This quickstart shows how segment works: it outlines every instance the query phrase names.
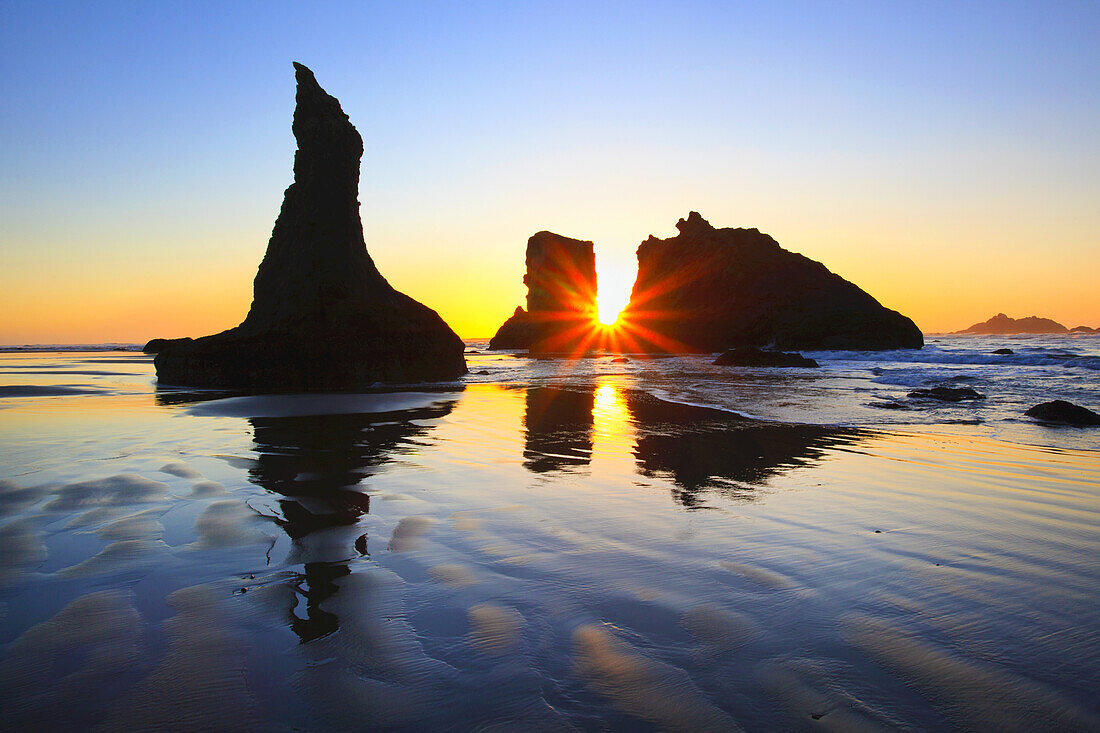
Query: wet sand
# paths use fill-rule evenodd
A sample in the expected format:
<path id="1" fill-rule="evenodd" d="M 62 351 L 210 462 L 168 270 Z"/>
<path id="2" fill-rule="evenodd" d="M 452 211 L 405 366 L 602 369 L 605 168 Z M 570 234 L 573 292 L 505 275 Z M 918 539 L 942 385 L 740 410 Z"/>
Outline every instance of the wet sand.
<path id="1" fill-rule="evenodd" d="M 599 377 L 586 387 L 471 385 L 456 391 L 362 397 L 205 400 L 156 392 L 138 376 L 148 363 L 137 358 L 83 393 L 5 397 L 0 415 L 0 705 L 13 728 L 154 730 L 169 725 L 247 730 L 354 729 L 876 730 L 1096 730 L 1100 679 L 1100 452 L 1020 445 L 948 428 L 873 429 L 767 423 L 656 399 L 622 376 Z"/>

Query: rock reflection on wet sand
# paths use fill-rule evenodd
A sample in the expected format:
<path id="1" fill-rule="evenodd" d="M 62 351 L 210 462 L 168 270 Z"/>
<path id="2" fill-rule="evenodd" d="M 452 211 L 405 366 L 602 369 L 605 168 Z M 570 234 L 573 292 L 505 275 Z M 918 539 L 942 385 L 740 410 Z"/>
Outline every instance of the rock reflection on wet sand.
<path id="1" fill-rule="evenodd" d="M 989 445 L 921 436 L 755 422 L 721 411 L 667 403 L 614 381 L 573 387 L 469 387 L 460 395 L 423 395 L 409 401 L 387 396 L 360 401 L 385 412 L 310 414 L 317 401 L 255 398 L 147 406 L 132 436 L 109 439 L 77 470 L 60 445 L 55 463 L 18 472 L 18 453 L 3 458 L 10 478 L 0 481 L 0 685 L 5 727 L 18 729 L 405 730 L 684 730 L 1097 729 L 1093 666 L 1100 649 L 1095 479 L 1100 460 L 1081 450 L 1050 454 L 1017 446 Z"/>

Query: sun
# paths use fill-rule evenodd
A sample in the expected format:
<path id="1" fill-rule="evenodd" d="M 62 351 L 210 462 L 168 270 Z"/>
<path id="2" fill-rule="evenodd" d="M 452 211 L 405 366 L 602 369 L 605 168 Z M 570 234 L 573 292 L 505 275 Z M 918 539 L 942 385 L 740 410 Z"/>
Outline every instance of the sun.
<path id="1" fill-rule="evenodd" d="M 597 317 L 600 323 L 609 326 L 615 324 L 621 312 L 629 301 L 631 290 L 633 285 L 634 273 L 614 262 L 605 262 L 598 265 L 597 282 L 598 286 L 597 295 Z"/>

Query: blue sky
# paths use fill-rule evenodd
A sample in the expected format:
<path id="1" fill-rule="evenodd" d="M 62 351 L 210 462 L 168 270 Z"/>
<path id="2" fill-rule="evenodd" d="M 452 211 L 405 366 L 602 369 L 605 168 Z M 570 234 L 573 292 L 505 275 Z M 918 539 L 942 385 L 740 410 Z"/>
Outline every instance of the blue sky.
<path id="1" fill-rule="evenodd" d="M 1100 3 L 1021 3 L 839 2 L 795 3 L 63 3 L 7 1 L 0 6 L 0 206 L 1 306 L 9 313 L 0 342 L 192 335 L 235 325 L 247 310 L 251 281 L 291 174 L 292 60 L 304 62 L 341 103 L 366 140 L 361 196 L 368 248 L 391 282 L 434 307 L 465 336 L 480 336 L 522 301 L 523 243 L 540 228 L 594 241 L 608 271 L 629 269 L 637 243 L 650 233 L 668 237 L 677 218 L 696 208 L 716 225 L 760 227 L 787 247 L 822 261 L 930 330 L 965 326 L 1001 310 L 1100 324 L 1100 300 L 1080 272 L 1100 268 L 1100 50 Z M 80 302 L 89 313 L 77 324 L 60 316 Z M 1033 286 L 1036 277 L 1061 283 L 1048 292 Z"/>

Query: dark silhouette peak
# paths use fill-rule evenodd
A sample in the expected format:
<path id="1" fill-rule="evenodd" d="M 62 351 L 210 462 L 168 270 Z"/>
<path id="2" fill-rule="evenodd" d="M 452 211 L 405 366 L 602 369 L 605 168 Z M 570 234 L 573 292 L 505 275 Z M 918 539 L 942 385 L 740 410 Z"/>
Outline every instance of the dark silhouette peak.
<path id="1" fill-rule="evenodd" d="M 363 153 L 363 140 L 336 98 L 328 94 L 319 84 L 312 71 L 303 65 L 295 63 L 297 88 L 292 130 L 298 145 L 294 168 L 296 183 L 307 183 L 317 179 L 335 179 L 344 184 L 353 178 L 357 184 L 359 175 L 359 161 Z"/>
<path id="2" fill-rule="evenodd" d="M 548 244 L 591 249 L 594 245 L 591 241 L 581 240 L 568 237 L 545 230 L 538 232 L 530 237 L 528 246 L 537 245 L 544 245 Z"/>
<path id="3" fill-rule="evenodd" d="M 518 307 L 511 317 L 503 324 L 490 342 L 490 349 L 525 348 L 542 352 L 572 352 L 583 342 L 595 321 L 596 309 L 596 275 L 593 242 L 566 237 L 544 230 L 531 236 L 527 242 L 524 282 L 528 289 L 527 310 Z"/>
<path id="4" fill-rule="evenodd" d="M 366 249 L 359 210 L 358 191 L 363 140 L 336 99 L 319 85 L 311 69 L 294 62 L 297 90 L 292 129 L 296 142 L 293 183 L 286 189 L 282 206 L 254 282 L 254 300 L 242 325 L 220 334 L 165 348 L 157 358 L 158 378 L 166 383 L 274 389 L 317 390 L 347 389 L 380 381 L 408 381 L 452 379 L 466 372 L 462 342 L 434 311 L 393 289 L 377 269 Z"/>
<path id="5" fill-rule="evenodd" d="M 714 228 L 697 211 L 691 211 L 686 219 L 681 219 L 677 222 L 676 227 L 682 236 L 694 236 L 713 232 Z"/>
<path id="6" fill-rule="evenodd" d="M 265 255 L 254 282 L 254 302 L 243 326 L 255 330 L 307 319 L 323 319 L 337 305 L 344 310 L 391 297 L 393 292 L 366 250 L 359 213 L 358 190 L 363 141 L 338 101 L 321 88 L 311 70 L 296 62 L 297 95 L 292 128 L 298 146 L 294 159 L 294 182 L 288 188 Z"/>
<path id="7" fill-rule="evenodd" d="M 885 308 L 862 289 L 829 271 L 824 265 L 782 248 L 772 237 L 754 228 L 715 228 L 695 211 L 677 222 L 678 235 L 664 240 L 651 236 L 637 249 L 639 270 L 630 301 L 621 316 L 645 341 L 636 350 L 679 351 L 718 351 L 740 346 L 767 347 L 792 350 L 921 348 L 924 336 L 910 319 Z"/>

